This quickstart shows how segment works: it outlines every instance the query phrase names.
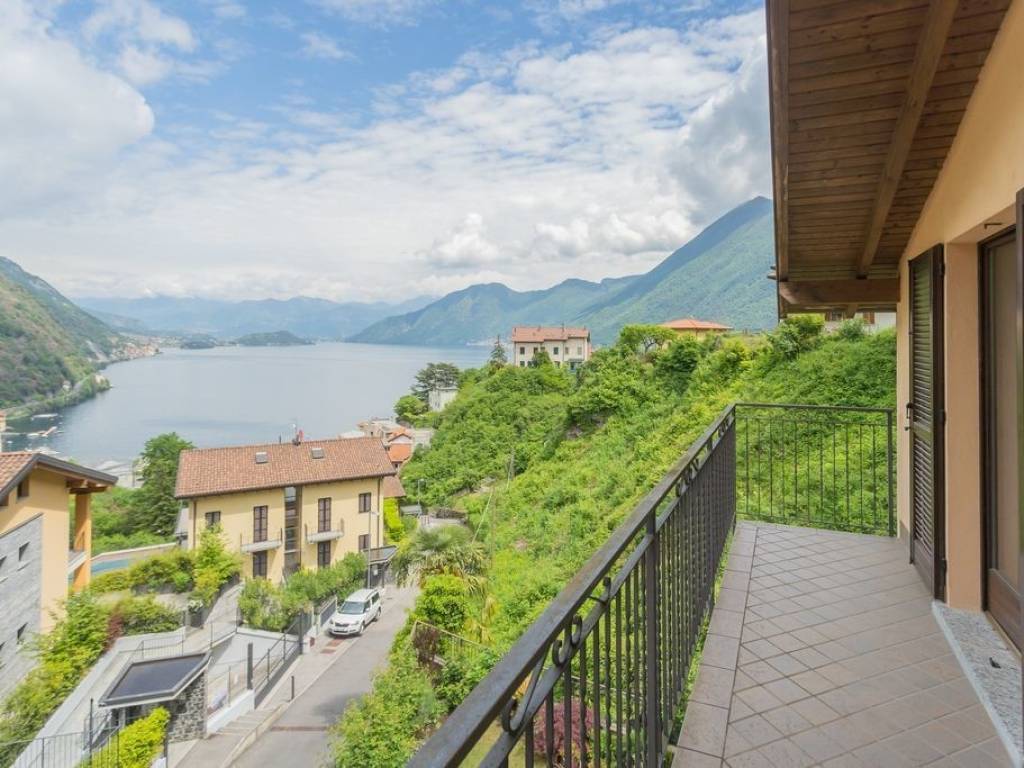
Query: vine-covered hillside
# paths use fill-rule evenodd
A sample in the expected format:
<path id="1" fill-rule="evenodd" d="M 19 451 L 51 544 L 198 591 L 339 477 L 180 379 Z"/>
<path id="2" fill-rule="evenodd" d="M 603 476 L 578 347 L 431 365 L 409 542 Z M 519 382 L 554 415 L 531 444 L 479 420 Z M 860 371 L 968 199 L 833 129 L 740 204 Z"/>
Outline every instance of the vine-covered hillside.
<path id="1" fill-rule="evenodd" d="M 418 453 L 402 472 L 406 489 L 420 488 L 423 502 L 464 508 L 476 541 L 459 545 L 458 567 L 437 567 L 438 576 L 419 574 L 425 594 L 433 578 L 469 577 L 461 611 L 466 619 L 453 630 L 481 646 L 474 652 L 465 643 L 440 652 L 447 659 L 441 670 L 409 660 L 418 654 L 407 636 L 400 635 L 393 650 L 393 664 L 364 703 L 352 709 L 339 726 L 338 765 L 401 765 L 417 742 L 454 707 L 640 500 L 729 402 L 738 400 L 893 406 L 895 394 L 895 336 L 891 331 L 867 336 L 857 324 L 848 324 L 836 335 L 822 336 L 820 319 L 804 317 L 785 322 L 769 335 L 699 341 L 689 337 L 666 342 L 657 328 L 628 326 L 617 345 L 597 352 L 576 377 L 546 364 L 532 369 L 493 367 L 465 373 L 458 398 L 440 417 L 431 449 Z M 421 697 L 416 707 L 389 706 L 386 697 L 414 688 Z M 434 604 L 420 599 L 415 618 L 430 622 Z M 472 572 L 466 547 L 479 547 L 479 572 Z M 395 750 L 365 751 L 387 741 Z M 415 547 L 415 535 L 402 548 Z"/>

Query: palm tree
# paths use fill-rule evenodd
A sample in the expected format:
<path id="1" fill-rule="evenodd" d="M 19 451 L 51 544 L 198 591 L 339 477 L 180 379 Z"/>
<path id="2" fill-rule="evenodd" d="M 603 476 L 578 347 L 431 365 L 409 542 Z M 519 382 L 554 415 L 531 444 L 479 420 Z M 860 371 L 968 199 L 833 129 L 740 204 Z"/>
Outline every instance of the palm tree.
<path id="1" fill-rule="evenodd" d="M 485 581 L 483 576 L 486 566 L 486 554 L 482 545 L 474 541 L 468 529 L 455 525 L 419 529 L 413 536 L 403 542 L 393 561 L 394 573 L 399 584 L 406 584 L 414 577 L 421 586 L 427 576 L 437 574 L 453 575 L 465 580 L 471 591 L 481 592 Z"/>

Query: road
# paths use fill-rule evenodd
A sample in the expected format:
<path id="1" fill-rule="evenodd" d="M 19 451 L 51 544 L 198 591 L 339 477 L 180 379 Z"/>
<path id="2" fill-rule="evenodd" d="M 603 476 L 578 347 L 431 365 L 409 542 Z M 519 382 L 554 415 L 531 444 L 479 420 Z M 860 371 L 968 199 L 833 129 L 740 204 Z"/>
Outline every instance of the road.
<path id="1" fill-rule="evenodd" d="M 322 766 L 329 764 L 330 728 L 349 704 L 370 690 L 374 671 L 386 660 L 393 638 L 405 623 L 407 610 L 415 601 L 416 589 L 410 588 L 400 589 L 391 585 L 385 598 L 381 618 L 373 624 L 358 638 L 341 640 L 337 652 L 343 654 L 309 688 L 292 702 L 272 727 L 235 761 L 236 768 L 265 768 L 269 765 Z"/>

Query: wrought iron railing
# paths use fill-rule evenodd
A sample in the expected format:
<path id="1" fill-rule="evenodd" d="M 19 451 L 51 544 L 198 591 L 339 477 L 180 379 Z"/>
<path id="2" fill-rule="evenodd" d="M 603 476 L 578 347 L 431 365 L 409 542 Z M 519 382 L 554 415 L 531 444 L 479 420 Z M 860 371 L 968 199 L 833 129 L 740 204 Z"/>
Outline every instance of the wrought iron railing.
<path id="1" fill-rule="evenodd" d="M 713 607 L 716 578 L 737 514 L 765 520 L 892 533 L 892 413 L 883 409 L 851 409 L 741 404 L 728 407 L 617 529 L 411 760 L 412 767 L 533 765 L 562 766 L 662 765 L 683 699 L 692 662 L 705 623 Z M 819 460 L 806 459 L 807 443 L 810 439 Z M 825 467 L 835 470 L 836 482 L 824 483 Z M 836 444 L 829 454 L 823 441 L 835 433 Z M 827 507 L 841 500 L 845 506 L 833 516 Z M 885 450 L 866 450 L 880 439 Z M 859 493 L 845 492 L 849 484 Z"/>

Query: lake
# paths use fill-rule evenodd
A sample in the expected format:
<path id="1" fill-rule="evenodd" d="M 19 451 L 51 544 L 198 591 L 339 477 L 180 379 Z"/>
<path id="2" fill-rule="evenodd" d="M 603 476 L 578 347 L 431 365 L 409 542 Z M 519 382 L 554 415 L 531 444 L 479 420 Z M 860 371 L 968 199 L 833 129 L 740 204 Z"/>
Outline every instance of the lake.
<path id="1" fill-rule="evenodd" d="M 147 438 L 173 430 L 200 447 L 269 442 L 291 438 L 294 423 L 310 438 L 330 437 L 355 428 L 356 423 L 370 417 L 391 415 L 394 402 L 409 390 L 416 372 L 430 362 L 450 362 L 462 368 L 479 366 L 489 357 L 490 347 L 437 348 L 339 343 L 323 343 L 310 346 L 282 347 L 227 347 L 204 350 L 167 349 L 155 357 L 114 364 L 103 370 L 113 388 L 88 401 L 63 410 L 53 418 L 10 421 L 8 429 L 22 434 L 4 437 L 4 450 L 46 447 L 86 465 L 97 466 L 110 462 L 126 463 L 140 453 Z M 48 438 L 29 438 L 23 433 L 44 431 L 54 425 L 59 430 Z"/>

